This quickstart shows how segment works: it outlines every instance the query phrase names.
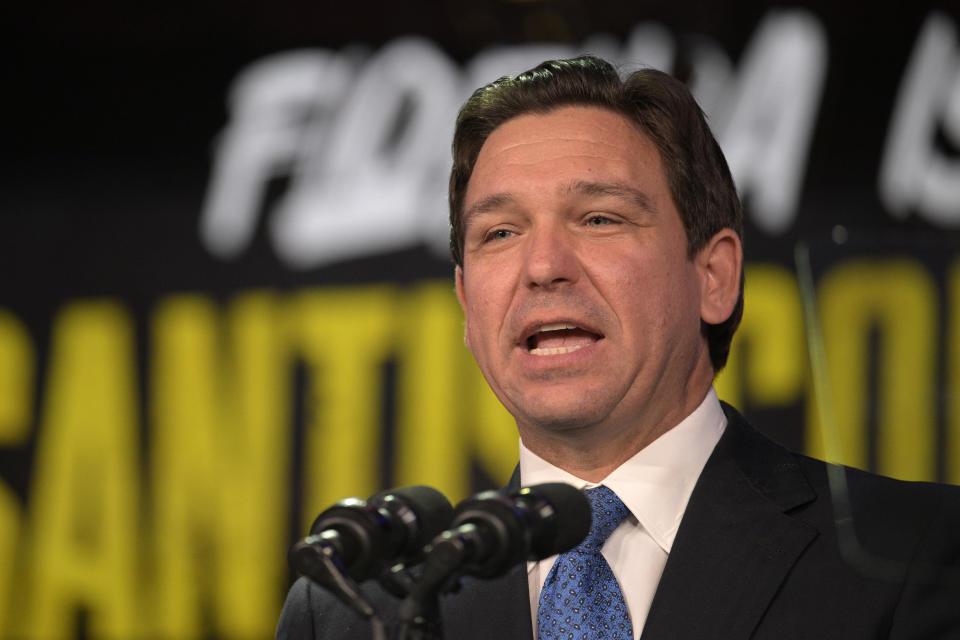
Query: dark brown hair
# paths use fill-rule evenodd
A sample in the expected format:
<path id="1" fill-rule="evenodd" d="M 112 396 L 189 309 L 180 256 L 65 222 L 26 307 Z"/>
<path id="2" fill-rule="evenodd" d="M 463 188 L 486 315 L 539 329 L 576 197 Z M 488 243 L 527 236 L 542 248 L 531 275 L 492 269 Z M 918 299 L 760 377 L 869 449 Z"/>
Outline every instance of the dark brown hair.
<path id="1" fill-rule="evenodd" d="M 622 80 L 613 65 L 597 57 L 584 56 L 572 59 L 547 61 L 514 77 L 505 76 L 477 90 L 459 112 L 453 142 L 453 163 L 449 186 L 451 250 L 455 264 L 462 268 L 464 235 L 463 208 L 467 186 L 480 150 L 492 131 L 508 120 L 523 114 L 547 113 L 564 106 L 580 105 L 606 108 L 625 117 L 653 142 L 659 153 L 669 187 L 687 236 L 688 254 L 691 258 L 722 228 L 731 228 L 742 238 L 742 218 L 741 205 L 727 163 L 695 100 L 683 83 L 667 74 L 653 69 L 640 69 Z M 743 281 L 741 272 L 740 294 L 735 308 L 728 320 L 718 324 L 702 323 L 702 331 L 707 339 L 713 369 L 718 372 L 726 362 L 733 335 L 743 315 Z"/>

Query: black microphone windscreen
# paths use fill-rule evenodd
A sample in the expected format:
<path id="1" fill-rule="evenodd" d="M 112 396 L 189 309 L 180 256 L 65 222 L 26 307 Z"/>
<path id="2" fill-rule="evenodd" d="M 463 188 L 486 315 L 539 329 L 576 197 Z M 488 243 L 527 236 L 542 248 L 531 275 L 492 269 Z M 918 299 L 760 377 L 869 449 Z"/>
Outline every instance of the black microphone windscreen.
<path id="1" fill-rule="evenodd" d="M 449 526 L 454 516 L 454 508 L 444 494 L 434 488 L 423 485 L 417 485 L 386 490 L 373 496 L 369 501 L 373 505 L 384 506 L 390 509 L 395 506 L 408 509 L 415 515 L 415 539 L 411 540 L 409 547 L 414 547 L 418 550 Z"/>
<path id="2" fill-rule="evenodd" d="M 582 541 L 588 533 L 592 519 L 590 503 L 582 491 L 566 483 L 546 483 L 521 489 L 517 495 L 518 499 L 525 496 L 533 501 L 535 509 L 545 515 L 542 519 L 543 525 L 534 527 L 531 545 L 531 553 L 541 559 L 570 550 Z M 545 512 L 550 510 L 554 512 L 548 516 Z"/>

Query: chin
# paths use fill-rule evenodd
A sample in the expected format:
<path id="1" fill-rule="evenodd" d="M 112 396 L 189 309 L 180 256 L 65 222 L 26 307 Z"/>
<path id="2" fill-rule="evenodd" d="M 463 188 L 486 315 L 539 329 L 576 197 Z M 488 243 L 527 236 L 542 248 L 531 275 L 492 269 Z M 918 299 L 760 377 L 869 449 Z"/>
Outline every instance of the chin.
<path id="1" fill-rule="evenodd" d="M 586 406 L 581 402 L 548 405 L 534 402 L 525 404 L 526 410 L 522 412 L 525 422 L 532 427 L 542 430 L 554 432 L 563 432 L 587 428 L 600 422 L 610 413 L 593 404 Z"/>

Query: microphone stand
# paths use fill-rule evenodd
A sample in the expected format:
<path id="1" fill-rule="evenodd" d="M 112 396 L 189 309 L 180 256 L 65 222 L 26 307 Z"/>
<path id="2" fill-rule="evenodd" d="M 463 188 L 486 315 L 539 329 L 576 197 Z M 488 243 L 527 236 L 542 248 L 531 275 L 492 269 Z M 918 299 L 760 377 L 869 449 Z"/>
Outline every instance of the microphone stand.
<path id="1" fill-rule="evenodd" d="M 467 523 L 442 534 L 433 542 L 424 562 L 424 570 L 419 580 L 415 583 L 399 609 L 400 624 L 398 630 L 397 640 L 443 640 L 442 624 L 439 613 L 439 594 L 458 588 L 457 581 L 468 558 L 474 557 L 482 542 L 478 535 L 478 527 L 472 523 Z"/>
<path id="2" fill-rule="evenodd" d="M 322 535 L 311 535 L 292 546 L 289 553 L 291 565 L 314 582 L 330 592 L 372 624 L 373 640 L 386 640 L 384 624 L 369 600 L 361 593 L 357 584 L 343 569 L 339 562 L 334 560 L 335 550 L 333 546 L 325 542 Z"/>

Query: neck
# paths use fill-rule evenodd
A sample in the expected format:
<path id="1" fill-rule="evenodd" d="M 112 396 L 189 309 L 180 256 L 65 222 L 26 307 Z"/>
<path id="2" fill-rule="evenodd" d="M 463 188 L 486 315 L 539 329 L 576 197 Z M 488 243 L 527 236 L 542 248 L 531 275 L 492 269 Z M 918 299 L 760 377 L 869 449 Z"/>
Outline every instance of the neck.
<path id="1" fill-rule="evenodd" d="M 699 406 L 709 389 L 709 384 L 701 393 L 690 395 L 685 402 L 677 402 L 674 409 L 655 416 L 634 416 L 633 420 L 621 422 L 608 421 L 564 429 L 518 424 L 519 432 L 525 446 L 539 457 L 577 477 L 590 482 L 600 482 L 621 465 L 675 426 L 688 416 Z"/>

